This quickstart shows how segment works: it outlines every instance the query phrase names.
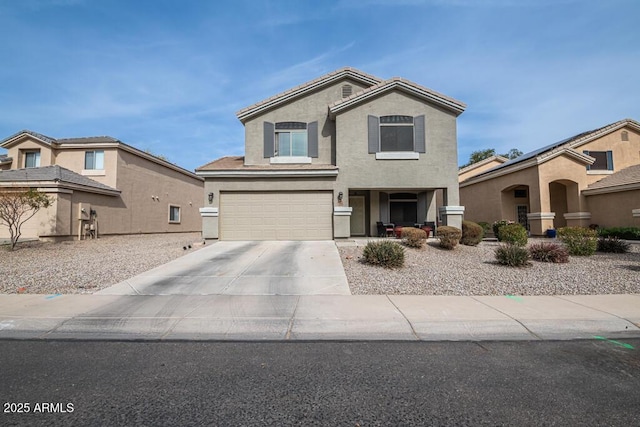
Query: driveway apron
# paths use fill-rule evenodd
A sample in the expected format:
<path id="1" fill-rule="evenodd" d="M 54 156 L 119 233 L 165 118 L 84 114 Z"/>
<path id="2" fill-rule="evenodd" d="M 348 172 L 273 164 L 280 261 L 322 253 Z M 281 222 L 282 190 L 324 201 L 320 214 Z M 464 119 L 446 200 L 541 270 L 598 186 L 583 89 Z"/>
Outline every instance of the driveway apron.
<path id="1" fill-rule="evenodd" d="M 170 262 L 98 292 L 103 295 L 350 295 L 346 276 L 334 241 L 220 241 Z"/>

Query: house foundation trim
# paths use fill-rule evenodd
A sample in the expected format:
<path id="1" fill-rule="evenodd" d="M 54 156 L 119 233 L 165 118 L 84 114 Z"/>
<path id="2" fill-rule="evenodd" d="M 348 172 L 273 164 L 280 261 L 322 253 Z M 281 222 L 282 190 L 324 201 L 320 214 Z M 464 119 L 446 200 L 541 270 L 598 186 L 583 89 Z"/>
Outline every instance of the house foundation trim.
<path id="1" fill-rule="evenodd" d="M 219 215 L 219 208 L 211 207 L 204 207 L 199 209 L 199 211 L 201 215 L 201 217 L 218 217 Z"/>
<path id="2" fill-rule="evenodd" d="M 570 213 L 566 213 L 563 215 L 566 220 L 586 220 L 591 219 L 591 213 L 589 212 L 574 212 Z"/>
<path id="3" fill-rule="evenodd" d="M 536 212 L 532 213 L 528 213 L 526 217 L 530 220 L 551 220 L 555 219 L 555 213 L 553 212 Z"/>

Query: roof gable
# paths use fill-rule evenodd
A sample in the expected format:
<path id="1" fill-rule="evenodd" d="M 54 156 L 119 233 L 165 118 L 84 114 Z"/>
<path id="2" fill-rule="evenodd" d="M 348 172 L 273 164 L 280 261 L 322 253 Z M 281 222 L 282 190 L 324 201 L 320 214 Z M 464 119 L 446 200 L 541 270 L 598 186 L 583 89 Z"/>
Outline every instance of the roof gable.
<path id="1" fill-rule="evenodd" d="M 466 108 L 466 104 L 462 102 L 402 78 L 396 77 L 384 81 L 333 103 L 329 106 L 329 110 L 333 118 L 340 113 L 370 99 L 392 91 L 397 90 L 408 94 L 430 103 L 437 105 L 450 111 L 457 115 L 461 114 Z"/>
<path id="2" fill-rule="evenodd" d="M 506 163 L 509 159 L 503 156 L 498 155 L 494 155 L 487 158 L 471 164 L 467 166 L 460 169 L 458 173 L 460 175 L 468 172 L 485 165 L 494 161 L 501 163 Z"/>
<path id="3" fill-rule="evenodd" d="M 0 147 L 7 148 L 14 145 L 19 142 L 26 138 L 31 138 L 46 145 L 53 145 L 56 141 L 55 139 L 39 133 L 33 131 L 27 130 L 21 130 L 15 134 L 8 137 L 0 141 Z"/>
<path id="4" fill-rule="evenodd" d="M 277 107 L 283 104 L 306 95 L 320 88 L 322 88 L 341 80 L 348 78 L 365 85 L 370 86 L 380 83 L 382 80 L 378 78 L 351 67 L 346 67 L 332 72 L 278 94 L 238 111 L 236 115 L 243 124 L 252 117 L 263 112 Z"/>

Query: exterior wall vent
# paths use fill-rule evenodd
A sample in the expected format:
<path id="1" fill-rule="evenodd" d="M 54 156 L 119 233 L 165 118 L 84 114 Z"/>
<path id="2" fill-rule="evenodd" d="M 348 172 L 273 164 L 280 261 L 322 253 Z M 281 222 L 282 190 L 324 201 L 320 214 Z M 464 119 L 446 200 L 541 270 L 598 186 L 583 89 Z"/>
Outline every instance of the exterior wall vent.
<path id="1" fill-rule="evenodd" d="M 353 92 L 353 87 L 350 85 L 347 84 L 342 86 L 342 97 L 345 98 L 351 96 Z"/>
<path id="2" fill-rule="evenodd" d="M 621 140 L 624 141 L 629 141 L 628 132 L 626 131 L 622 131 L 621 134 Z"/>

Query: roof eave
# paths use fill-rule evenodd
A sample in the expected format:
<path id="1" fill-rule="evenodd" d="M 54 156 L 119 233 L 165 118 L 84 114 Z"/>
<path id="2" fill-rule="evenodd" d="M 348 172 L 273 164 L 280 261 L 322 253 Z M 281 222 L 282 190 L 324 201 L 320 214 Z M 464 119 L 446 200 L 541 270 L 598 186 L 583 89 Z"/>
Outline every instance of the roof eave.
<path id="1" fill-rule="evenodd" d="M 317 169 L 315 170 L 232 170 L 205 170 L 197 171 L 196 174 L 203 178 L 281 178 L 320 177 L 338 177 L 339 169 Z"/>
<path id="2" fill-rule="evenodd" d="M 605 187 L 599 188 L 586 189 L 581 191 L 582 194 L 586 196 L 611 193 L 628 191 L 635 190 L 640 190 L 640 182 L 636 183 L 631 183 Z"/>

